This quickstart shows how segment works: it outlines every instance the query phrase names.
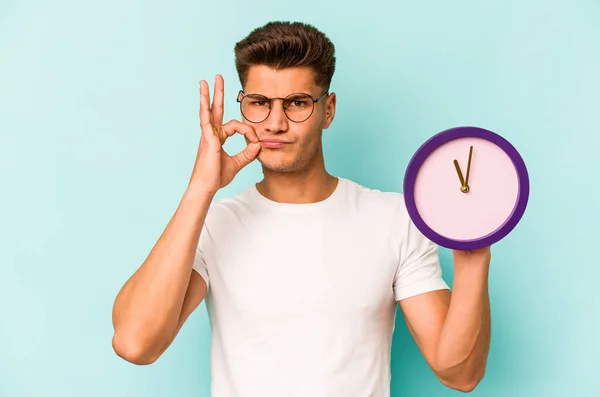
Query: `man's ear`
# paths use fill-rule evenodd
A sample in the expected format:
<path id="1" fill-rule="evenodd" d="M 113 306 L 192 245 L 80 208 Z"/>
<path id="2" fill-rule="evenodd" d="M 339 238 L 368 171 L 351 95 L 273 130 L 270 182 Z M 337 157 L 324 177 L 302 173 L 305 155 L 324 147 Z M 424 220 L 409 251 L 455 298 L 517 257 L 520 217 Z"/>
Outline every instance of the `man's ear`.
<path id="1" fill-rule="evenodd" d="M 327 98 L 325 109 L 325 117 L 323 125 L 323 129 L 327 129 L 331 124 L 333 120 L 335 115 L 336 105 L 336 94 L 334 93 L 330 93 Z"/>

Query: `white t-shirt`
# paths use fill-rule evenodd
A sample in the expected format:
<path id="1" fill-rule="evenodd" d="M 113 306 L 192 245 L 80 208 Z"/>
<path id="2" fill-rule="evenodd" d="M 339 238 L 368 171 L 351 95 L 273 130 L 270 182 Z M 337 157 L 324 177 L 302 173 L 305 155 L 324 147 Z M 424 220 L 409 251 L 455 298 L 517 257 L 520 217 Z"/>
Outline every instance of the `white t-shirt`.
<path id="1" fill-rule="evenodd" d="M 390 392 L 390 351 L 398 300 L 426 292 L 449 288 L 442 277 L 438 256 L 438 247 L 423 236 L 410 220 L 401 194 L 370 189 L 340 177 L 335 192 L 322 202 L 304 204 L 279 203 L 265 198 L 253 185 L 236 196 L 215 201 L 211 204 L 200 239 L 193 268 L 204 278 L 209 287 L 205 300 L 212 330 L 211 367 L 211 397 L 388 397 Z"/>

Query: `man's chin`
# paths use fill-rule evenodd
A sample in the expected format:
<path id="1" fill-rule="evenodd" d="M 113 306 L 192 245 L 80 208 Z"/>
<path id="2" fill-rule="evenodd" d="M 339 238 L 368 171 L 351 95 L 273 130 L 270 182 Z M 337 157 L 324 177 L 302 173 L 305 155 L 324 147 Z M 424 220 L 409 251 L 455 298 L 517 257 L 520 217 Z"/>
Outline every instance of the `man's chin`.
<path id="1" fill-rule="evenodd" d="M 264 170 L 268 170 L 268 171 L 281 173 L 292 172 L 296 170 L 294 162 L 273 161 L 270 159 L 260 159 L 260 157 L 256 160 L 258 160 Z"/>
<path id="2" fill-rule="evenodd" d="M 264 164 L 263 162 L 262 166 L 263 170 L 267 170 L 271 172 L 283 173 L 287 173 L 295 170 L 291 167 L 287 165 L 283 164 L 274 164 L 276 165 L 268 164 Z"/>

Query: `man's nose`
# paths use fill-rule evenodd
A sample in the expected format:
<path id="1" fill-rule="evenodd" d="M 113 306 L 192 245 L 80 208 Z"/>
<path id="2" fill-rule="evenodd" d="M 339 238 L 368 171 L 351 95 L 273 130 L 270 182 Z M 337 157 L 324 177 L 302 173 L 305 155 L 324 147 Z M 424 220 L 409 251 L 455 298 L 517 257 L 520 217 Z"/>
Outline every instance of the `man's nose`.
<path id="1" fill-rule="evenodd" d="M 277 132 L 286 131 L 288 126 L 288 120 L 285 114 L 283 105 L 283 101 L 277 99 L 272 101 L 271 106 L 271 110 L 269 116 L 265 122 L 265 130 L 272 132 Z"/>

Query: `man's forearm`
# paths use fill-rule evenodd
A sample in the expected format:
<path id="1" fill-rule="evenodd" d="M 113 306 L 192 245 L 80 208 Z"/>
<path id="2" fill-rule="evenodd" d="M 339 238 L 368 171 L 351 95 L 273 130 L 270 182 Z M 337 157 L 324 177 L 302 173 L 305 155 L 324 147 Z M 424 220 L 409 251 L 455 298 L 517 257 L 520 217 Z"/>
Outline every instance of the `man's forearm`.
<path id="1" fill-rule="evenodd" d="M 113 322 L 115 330 L 113 345 L 118 353 L 131 361 L 145 362 L 154 357 L 168 341 L 176 329 L 189 282 L 195 252 L 211 199 L 211 197 L 199 196 L 190 190 L 184 196 L 176 212 L 143 264 L 125 284 L 117 296 L 113 310 Z"/>
<path id="2" fill-rule="evenodd" d="M 489 349 L 491 324 L 490 307 L 488 288 L 488 279 L 489 263 L 474 263 L 465 259 L 455 259 L 455 270 L 452 297 L 446 318 L 441 332 L 436 355 L 436 372 L 441 381 L 451 386 L 470 389 L 475 387 L 483 377 Z"/>

